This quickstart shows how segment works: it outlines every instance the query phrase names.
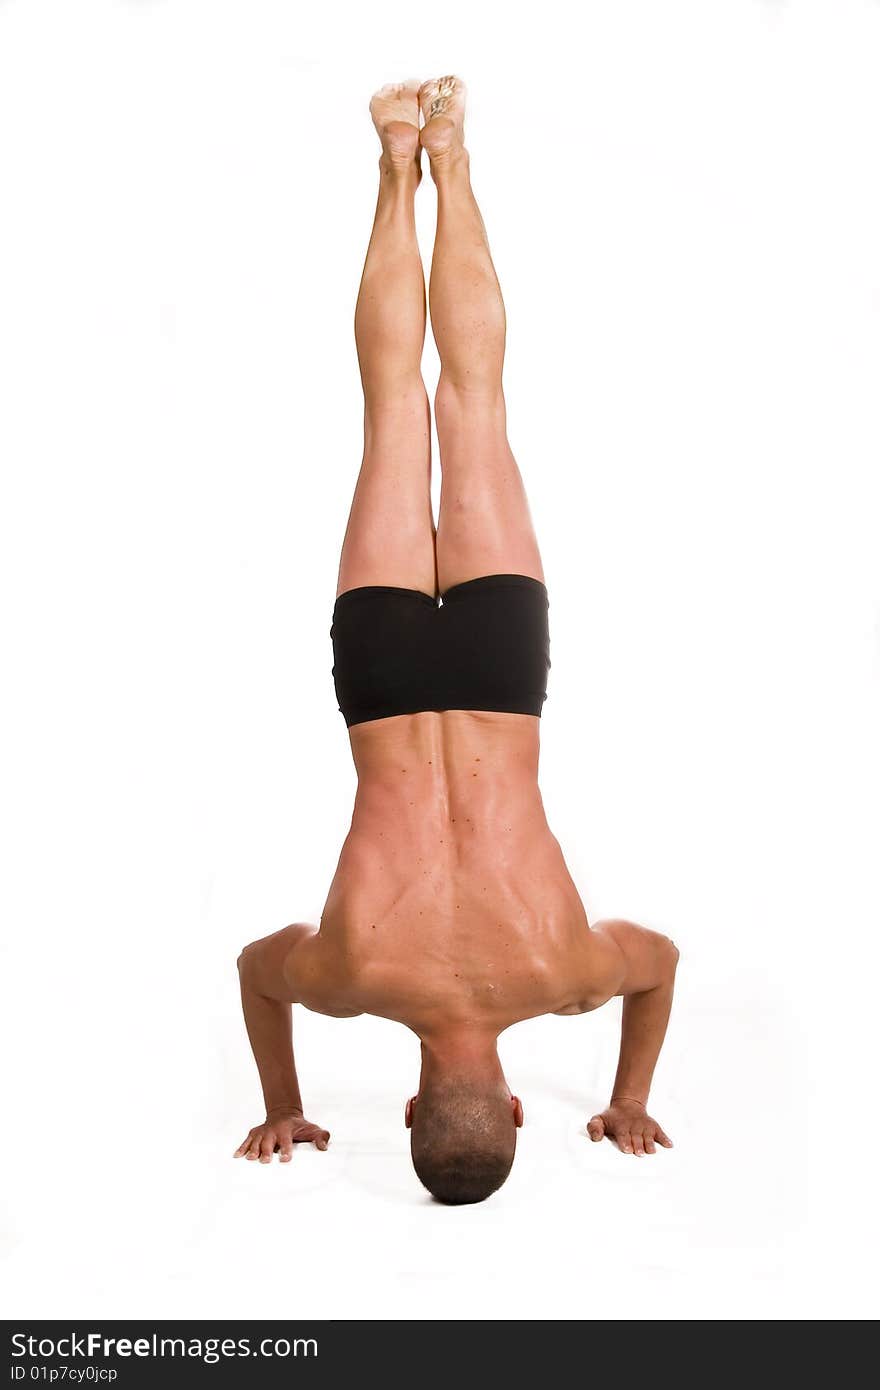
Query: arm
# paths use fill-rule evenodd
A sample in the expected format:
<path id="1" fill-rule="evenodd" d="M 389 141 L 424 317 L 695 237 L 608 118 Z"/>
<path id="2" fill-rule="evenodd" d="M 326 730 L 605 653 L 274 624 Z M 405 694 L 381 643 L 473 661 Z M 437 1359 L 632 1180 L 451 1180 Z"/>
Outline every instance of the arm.
<path id="1" fill-rule="evenodd" d="M 261 1081 L 266 1109 L 266 1121 L 251 1130 L 235 1155 L 268 1163 L 277 1149 L 283 1163 L 291 1160 L 294 1142 L 313 1141 L 319 1149 L 326 1149 L 330 1134 L 305 1120 L 294 1056 L 292 1036 L 292 1006 L 296 989 L 292 985 L 291 958 L 303 942 L 314 935 L 313 928 L 296 925 L 246 946 L 238 959 L 242 1005 L 246 1027 Z"/>
<path id="2" fill-rule="evenodd" d="M 609 1108 L 591 1120 L 587 1130 L 594 1142 L 606 1135 L 616 1140 L 623 1152 L 655 1153 L 655 1140 L 665 1147 L 671 1147 L 671 1141 L 645 1110 L 653 1074 L 666 1033 L 671 1007 L 679 952 L 669 938 L 624 921 L 601 923 L 596 927 L 611 975 L 617 979 L 613 993 L 624 997 L 619 1061 Z"/>

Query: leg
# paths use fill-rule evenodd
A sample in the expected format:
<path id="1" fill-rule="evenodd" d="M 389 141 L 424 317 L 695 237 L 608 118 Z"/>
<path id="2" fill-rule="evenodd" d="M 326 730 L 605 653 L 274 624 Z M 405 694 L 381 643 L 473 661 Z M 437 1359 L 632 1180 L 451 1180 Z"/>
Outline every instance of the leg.
<path id="1" fill-rule="evenodd" d="M 437 564 L 440 592 L 466 580 L 493 573 L 520 573 L 543 581 L 543 570 L 523 483 L 507 439 L 502 374 L 505 339 L 505 310 L 480 213 L 470 185 L 468 156 L 463 145 L 464 87 L 457 78 L 445 78 L 424 85 L 418 93 L 426 121 L 420 141 L 429 154 L 438 196 L 438 221 L 430 281 L 431 322 L 442 366 L 434 408 L 443 470 L 437 540 Z"/>
<path id="2" fill-rule="evenodd" d="M 420 176 L 417 83 L 384 88 L 372 99 L 371 112 L 382 142 L 378 204 L 356 308 L 355 333 L 365 401 L 365 446 L 341 553 L 337 594 L 362 585 L 383 584 L 436 592 L 434 529 L 430 492 L 430 412 L 420 366 L 425 330 L 424 278 L 416 238 L 413 200 Z"/>

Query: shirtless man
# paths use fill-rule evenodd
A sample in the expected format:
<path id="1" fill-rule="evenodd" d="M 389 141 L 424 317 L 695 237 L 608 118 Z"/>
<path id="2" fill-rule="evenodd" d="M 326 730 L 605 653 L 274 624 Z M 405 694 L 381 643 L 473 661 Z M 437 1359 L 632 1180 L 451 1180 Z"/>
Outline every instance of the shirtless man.
<path id="1" fill-rule="evenodd" d="M 342 550 L 332 629 L 336 694 L 347 723 L 358 784 L 352 819 L 318 928 L 298 923 L 244 948 L 239 961 L 244 1016 L 265 1095 L 266 1121 L 252 1129 L 235 1155 L 262 1162 L 289 1161 L 297 1141 L 327 1147 L 330 1134 L 305 1118 L 292 1049 L 291 1002 L 340 1018 L 369 1013 L 402 1022 L 421 1039 L 421 1076 L 405 1115 L 416 1174 L 440 1202 L 480 1202 L 502 1185 L 511 1169 L 523 1107 L 507 1086 L 495 1045 L 510 1024 L 545 1013 L 578 1014 L 624 995 L 620 1060 L 608 1108 L 588 1122 L 590 1139 L 612 1138 L 626 1154 L 648 1155 L 671 1142 L 644 1108 L 670 1012 L 678 951 L 667 937 L 620 920 L 590 925 L 558 844 L 547 823 L 538 786 L 539 726 L 549 664 L 547 590 L 522 480 L 507 440 L 502 382 L 506 314 L 471 183 L 463 137 L 464 87 L 456 77 L 384 87 L 370 108 L 382 147 L 378 204 L 356 309 L 355 330 L 365 401 L 365 447 Z M 413 214 L 424 149 L 438 190 L 438 220 L 430 282 L 430 316 L 442 369 L 434 405 L 443 473 L 437 530 L 430 499 L 430 409 L 420 366 L 426 323 L 424 283 Z"/>

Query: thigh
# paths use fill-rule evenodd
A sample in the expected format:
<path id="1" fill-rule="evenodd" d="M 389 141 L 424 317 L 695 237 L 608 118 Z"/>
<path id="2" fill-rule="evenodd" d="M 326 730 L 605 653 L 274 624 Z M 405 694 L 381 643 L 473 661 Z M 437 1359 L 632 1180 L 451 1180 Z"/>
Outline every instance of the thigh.
<path id="1" fill-rule="evenodd" d="M 440 592 L 473 578 L 500 573 L 522 574 L 544 582 L 540 553 L 522 478 L 507 439 L 503 404 L 469 401 L 457 391 L 450 400 L 438 392 L 436 411 L 442 473 L 441 499 L 437 535 L 437 567 Z"/>
<path id="2" fill-rule="evenodd" d="M 365 450 L 351 506 L 341 554 L 336 595 L 365 585 L 389 585 L 422 590 L 433 596 L 436 591 L 435 531 L 430 496 L 430 417 L 427 397 L 423 390 L 405 395 L 372 413 L 365 425 Z"/>

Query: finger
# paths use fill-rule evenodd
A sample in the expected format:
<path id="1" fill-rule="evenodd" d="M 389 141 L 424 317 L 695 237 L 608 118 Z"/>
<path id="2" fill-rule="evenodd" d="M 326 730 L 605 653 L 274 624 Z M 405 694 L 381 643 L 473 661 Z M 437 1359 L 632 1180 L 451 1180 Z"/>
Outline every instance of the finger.
<path id="1" fill-rule="evenodd" d="M 293 1154 L 293 1142 L 288 1132 L 288 1135 L 280 1139 L 280 1162 L 285 1163 L 291 1161 Z"/>
<path id="2" fill-rule="evenodd" d="M 656 1139 L 663 1147 L 670 1148 L 674 1147 L 673 1146 L 672 1142 L 668 1137 L 658 1126 L 656 1130 Z"/>
<path id="3" fill-rule="evenodd" d="M 627 1132 L 617 1135 L 617 1143 L 621 1151 L 628 1154 L 632 1152 L 632 1136 Z"/>
<path id="4" fill-rule="evenodd" d="M 633 1146 L 633 1151 L 636 1156 L 645 1156 L 645 1151 L 644 1142 L 642 1133 L 634 1132 L 632 1136 Z"/>
<path id="5" fill-rule="evenodd" d="M 302 1124 L 292 1131 L 292 1140 L 294 1144 L 307 1144 L 315 1142 L 319 1136 L 323 1133 L 318 1127 L 312 1124 Z"/>
<path id="6" fill-rule="evenodd" d="M 251 1140 L 250 1144 L 245 1156 L 247 1160 L 254 1161 L 258 1159 L 260 1154 L 260 1135 L 255 1135 Z"/>
<path id="7" fill-rule="evenodd" d="M 260 1146 L 259 1158 L 261 1163 L 270 1163 L 274 1152 L 276 1141 L 276 1137 L 274 1129 L 264 1133 Z"/>
<path id="8" fill-rule="evenodd" d="M 590 1121 L 587 1127 L 587 1131 L 589 1136 L 593 1142 L 601 1141 L 605 1133 L 604 1121 L 600 1115 L 596 1115 Z"/>
<path id="9" fill-rule="evenodd" d="M 647 1132 L 644 1136 L 644 1142 L 645 1152 L 648 1154 L 653 1154 L 656 1152 L 654 1140 Z"/>
<path id="10" fill-rule="evenodd" d="M 243 1156 L 249 1147 L 251 1142 L 251 1134 L 249 1134 L 235 1152 L 233 1157 L 237 1158 Z"/>

